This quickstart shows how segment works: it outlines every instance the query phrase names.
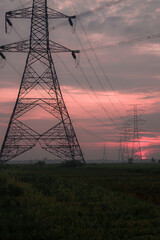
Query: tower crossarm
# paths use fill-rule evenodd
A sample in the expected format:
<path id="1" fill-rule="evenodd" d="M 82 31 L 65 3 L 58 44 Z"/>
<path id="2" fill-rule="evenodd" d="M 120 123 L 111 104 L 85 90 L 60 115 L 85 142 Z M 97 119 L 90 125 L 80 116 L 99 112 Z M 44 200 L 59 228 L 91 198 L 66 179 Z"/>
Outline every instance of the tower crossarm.
<path id="1" fill-rule="evenodd" d="M 29 20 L 32 16 L 32 7 L 28 7 L 26 8 L 20 9 L 7 12 L 6 13 L 5 18 L 6 16 L 6 21 L 11 18 L 29 18 Z"/>
<path id="2" fill-rule="evenodd" d="M 24 40 L 26 41 L 22 41 L 14 43 L 1 46 L 0 47 L 0 52 L 24 52 L 28 53 L 29 49 L 30 41 L 28 40 Z"/>
<path id="3" fill-rule="evenodd" d="M 68 16 L 51 8 L 48 7 L 47 10 L 48 15 L 48 19 L 52 19 L 65 18 L 69 19 L 69 18 L 73 19 L 71 18 L 75 18 L 75 16 Z"/>
<path id="4" fill-rule="evenodd" d="M 72 50 L 61 45 L 57 43 L 52 41 L 52 40 L 49 41 L 50 45 L 50 49 L 51 53 L 57 53 L 66 52 L 70 52 L 73 53 L 71 54 L 76 53 L 74 54 L 79 53 L 81 52 L 78 50 Z"/>
<path id="5" fill-rule="evenodd" d="M 28 40 L 24 40 L 26 41 L 22 41 L 14 43 L 1 46 L 0 47 L 0 53 L 5 52 L 18 52 L 27 53 L 30 51 L 28 50 L 35 51 L 35 49 L 32 49 L 30 46 L 30 41 Z M 51 53 L 55 53 L 70 52 L 72 53 L 73 58 L 76 58 L 76 55 L 74 54 L 81 52 L 78 50 L 72 50 L 57 43 L 51 40 L 49 41 L 50 49 Z M 43 51 L 46 52 L 46 51 L 45 47 L 44 50 L 40 45 L 40 51 L 43 52 Z M 36 48 L 36 51 L 38 51 L 38 48 Z M 1 53 L 0 56 L 2 57 Z"/>
<path id="6" fill-rule="evenodd" d="M 9 20 L 13 18 L 22 19 L 20 18 L 27 19 L 31 19 L 32 17 L 32 7 L 28 7 L 26 8 L 20 9 L 12 11 L 6 12 L 5 17 L 5 24 L 6 34 L 7 32 L 7 25 L 12 26 L 12 22 Z M 47 8 L 47 14 L 48 19 L 55 19 L 64 18 L 68 19 L 70 25 L 73 26 L 72 18 L 73 19 L 77 18 L 76 17 L 75 15 L 73 16 L 69 16 L 59 12 L 53 9 L 49 8 Z M 39 13 L 39 18 L 41 18 L 41 10 Z"/>
<path id="7" fill-rule="evenodd" d="M 10 18 L 21 18 L 30 19 L 32 16 L 32 7 L 29 7 L 25 8 L 12 11 L 6 12 L 6 20 Z M 71 18 L 75 18 L 75 16 L 68 16 L 55 10 L 48 7 L 47 9 L 48 15 L 48 19 L 53 19 L 64 18 L 68 18 L 66 19 Z M 41 15 L 41 12 L 40 13 Z"/>

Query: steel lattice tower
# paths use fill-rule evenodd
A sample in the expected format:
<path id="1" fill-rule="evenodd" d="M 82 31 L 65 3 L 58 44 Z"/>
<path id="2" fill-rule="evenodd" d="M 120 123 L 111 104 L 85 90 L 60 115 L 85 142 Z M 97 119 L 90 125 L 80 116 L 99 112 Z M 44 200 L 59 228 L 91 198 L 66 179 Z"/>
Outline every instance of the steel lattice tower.
<path id="1" fill-rule="evenodd" d="M 3 143 L 1 148 L 0 157 L 1 162 L 5 162 L 33 148 L 38 143 L 40 144 L 41 148 L 61 159 L 66 160 L 78 160 L 85 164 L 85 161 L 68 112 L 64 101 L 62 95 L 59 83 L 52 58 L 51 53 L 70 52 L 75 60 L 78 50 L 71 50 L 61 45 L 50 40 L 49 39 L 48 19 L 66 18 L 72 26 L 72 20 L 76 16 L 68 16 L 47 7 L 47 0 L 33 0 L 33 6 L 22 9 L 11 11 L 6 13 L 6 26 L 12 26 L 11 18 L 31 18 L 31 31 L 29 40 L 18 42 L 0 47 L 0 56 L 5 59 L 3 52 L 19 52 L 28 53 L 24 71 L 17 99 L 9 123 Z M 20 117 L 37 106 L 40 107 L 54 116 L 58 123 L 50 129 L 42 134 L 40 134 L 25 124 L 20 119 Z M 29 98 L 29 94 L 34 90 L 37 85 L 48 95 L 44 98 L 34 96 Z"/>
<path id="2" fill-rule="evenodd" d="M 140 139 L 140 135 L 142 136 L 141 128 L 144 122 L 144 121 L 139 115 L 141 111 L 142 114 L 143 110 L 142 109 L 138 109 L 138 105 L 136 104 L 133 105 L 133 110 L 127 110 L 129 118 L 125 120 L 122 126 L 123 131 L 122 131 L 120 136 L 119 155 L 119 161 L 136 160 L 142 160 L 142 155 Z"/>
<path id="3" fill-rule="evenodd" d="M 103 162 L 107 161 L 108 160 L 107 157 L 106 145 L 104 145 L 103 150 L 103 157 L 102 158 Z"/>
<path id="4" fill-rule="evenodd" d="M 134 121 L 133 137 L 132 147 L 131 158 L 134 160 L 142 160 L 142 156 L 141 147 L 139 133 L 139 126 L 138 111 L 136 103 L 134 106 L 134 115 L 133 113 Z"/>
<path id="5" fill-rule="evenodd" d="M 124 125 L 123 128 L 124 129 L 122 133 L 121 131 L 120 139 L 119 150 L 119 158 L 118 156 L 119 161 L 124 162 L 128 161 L 129 157 L 128 140 L 129 142 L 128 129 L 127 125 Z"/>

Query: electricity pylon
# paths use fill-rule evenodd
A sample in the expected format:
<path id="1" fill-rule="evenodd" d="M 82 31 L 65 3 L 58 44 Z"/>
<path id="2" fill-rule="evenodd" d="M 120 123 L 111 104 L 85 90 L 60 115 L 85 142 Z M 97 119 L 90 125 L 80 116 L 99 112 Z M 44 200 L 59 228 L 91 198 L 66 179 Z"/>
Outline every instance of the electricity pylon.
<path id="1" fill-rule="evenodd" d="M 133 109 L 127 111 L 128 113 L 128 119 L 124 121 L 122 129 L 123 129 L 120 136 L 119 155 L 119 161 L 123 161 L 122 162 L 131 160 L 133 161 L 138 160 L 142 160 L 142 155 L 140 139 L 140 135 L 142 135 L 141 131 L 141 127 L 144 122 L 144 120 L 140 118 L 140 111 L 142 114 L 142 110 L 138 109 L 138 105 L 136 103 L 134 106 L 133 104 Z"/>
<path id="2" fill-rule="evenodd" d="M 106 145 L 104 145 L 103 150 L 103 159 L 102 157 L 103 162 L 106 162 L 108 160 L 107 157 Z"/>
<path id="3" fill-rule="evenodd" d="M 129 157 L 128 140 L 129 142 L 129 131 L 127 122 L 126 121 L 122 129 L 124 130 L 121 133 L 120 138 L 119 153 L 119 161 L 124 162 L 128 161 Z"/>
<path id="4" fill-rule="evenodd" d="M 7 30 L 7 26 L 12 26 L 11 18 L 24 18 L 26 19 L 31 18 L 31 25 L 30 40 L 22 41 L 0 47 L 0 56 L 5 59 L 3 52 L 19 52 L 28 53 L 27 58 L 17 99 L 9 123 L 1 149 L 0 156 L 0 161 L 5 162 L 35 147 L 38 142 L 41 148 L 61 159 L 66 160 L 78 160 L 85 164 L 85 161 L 68 112 L 64 101 L 62 95 L 57 75 L 55 69 L 51 53 L 70 52 L 75 60 L 76 58 L 76 53 L 80 52 L 77 50 L 71 50 L 57 43 L 50 40 L 49 39 L 48 19 L 67 18 L 71 27 L 73 24 L 72 20 L 76 16 L 68 16 L 47 7 L 47 0 L 33 0 L 33 6 L 22 9 L 11 11 L 6 13 L 6 32 Z M 41 134 L 31 128 L 21 121 L 20 118 L 21 116 L 38 106 L 40 107 L 52 115 L 58 122 L 52 128 Z M 44 92 L 47 97 L 44 98 L 35 96 L 37 86 Z M 34 90 L 35 95 L 31 94 Z"/>
<path id="5" fill-rule="evenodd" d="M 140 130 L 140 121 L 142 121 L 138 116 L 138 111 L 137 106 L 135 103 L 134 107 L 133 122 L 134 120 L 133 136 L 132 147 L 131 158 L 134 160 L 142 160 L 142 154 L 140 140 L 139 132 Z"/>

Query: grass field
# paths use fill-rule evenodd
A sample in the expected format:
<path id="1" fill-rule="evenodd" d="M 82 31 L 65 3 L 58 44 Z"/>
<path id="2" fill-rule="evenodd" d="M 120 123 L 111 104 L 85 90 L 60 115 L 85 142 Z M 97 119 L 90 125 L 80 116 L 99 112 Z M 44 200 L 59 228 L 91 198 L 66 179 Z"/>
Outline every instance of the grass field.
<path id="1" fill-rule="evenodd" d="M 7 165 L 0 168 L 0 240 L 53 240 L 134 240 L 160 240 L 160 164 L 108 164 L 92 165 L 90 164 L 84 167 L 70 168 L 63 168 L 57 165 L 46 165 L 42 166 L 34 165 Z"/>

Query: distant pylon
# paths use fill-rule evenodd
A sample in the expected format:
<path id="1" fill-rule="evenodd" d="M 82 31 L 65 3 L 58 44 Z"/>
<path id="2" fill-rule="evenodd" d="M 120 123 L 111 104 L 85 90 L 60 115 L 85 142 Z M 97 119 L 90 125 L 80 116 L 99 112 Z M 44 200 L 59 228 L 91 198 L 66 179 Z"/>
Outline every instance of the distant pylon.
<path id="1" fill-rule="evenodd" d="M 103 150 L 103 159 L 102 157 L 103 162 L 107 161 L 107 156 L 106 149 L 106 145 L 104 145 Z"/>
<path id="2" fill-rule="evenodd" d="M 141 146 L 139 132 L 140 131 L 139 126 L 140 120 L 138 116 L 138 112 L 137 105 L 136 103 L 134 106 L 134 112 L 133 117 L 134 122 L 133 135 L 132 146 L 131 157 L 133 161 L 136 160 L 142 160 L 142 155 Z"/>
<path id="3" fill-rule="evenodd" d="M 38 142 L 41 148 L 56 156 L 57 158 L 65 160 L 78 160 L 85 164 L 85 161 L 75 132 L 62 95 L 58 79 L 51 54 L 51 53 L 70 52 L 75 60 L 76 58 L 76 53 L 80 52 L 77 50 L 71 50 L 57 43 L 50 40 L 49 39 L 48 19 L 54 19 L 63 18 L 68 19 L 69 25 L 73 25 L 72 20 L 76 16 L 68 16 L 47 7 L 47 0 L 33 0 L 33 6 L 22 9 L 11 11 L 6 13 L 6 31 L 8 26 L 12 27 L 11 18 L 31 18 L 31 25 L 30 38 L 31 39 L 6 45 L 0 47 L 0 55 L 2 59 L 5 59 L 3 52 L 19 52 L 28 53 L 24 71 L 17 99 L 9 123 L 1 149 L 0 156 L 0 161 L 5 162 L 35 147 Z M 56 123 L 53 127 L 42 134 L 37 132 L 28 126 L 21 120 L 21 116 L 38 106 L 52 115 L 56 119 Z M 46 97 L 39 97 L 37 89 L 38 87 L 45 96 Z"/>
<path id="4" fill-rule="evenodd" d="M 128 140 L 129 142 L 129 132 L 128 128 L 127 123 L 125 123 L 122 129 L 124 130 L 122 131 L 120 136 L 119 151 L 119 160 L 120 162 L 124 162 L 128 161 L 129 157 Z"/>
<path id="5" fill-rule="evenodd" d="M 140 112 L 141 114 L 143 110 L 138 109 L 138 105 L 136 103 L 134 106 L 133 104 L 133 109 L 126 111 L 128 112 L 127 117 L 127 118 L 122 125 L 122 130 L 120 135 L 119 152 L 119 161 L 124 162 L 128 161 L 129 159 L 133 161 L 138 160 L 142 160 L 142 155 L 140 139 L 141 131 L 142 124 L 144 123 L 144 120 L 140 118 Z"/>

